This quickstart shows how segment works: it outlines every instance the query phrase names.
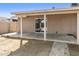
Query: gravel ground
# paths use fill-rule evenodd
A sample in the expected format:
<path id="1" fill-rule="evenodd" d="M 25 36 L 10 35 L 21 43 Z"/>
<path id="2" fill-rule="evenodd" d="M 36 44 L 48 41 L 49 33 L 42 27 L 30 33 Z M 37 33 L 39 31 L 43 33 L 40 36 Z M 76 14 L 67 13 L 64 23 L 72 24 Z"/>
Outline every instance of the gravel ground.
<path id="1" fill-rule="evenodd" d="M 20 39 L 16 39 L 6 38 L 0 36 L 0 56 L 48 56 L 50 51 L 52 47 L 52 42 L 40 41 L 36 40 L 32 40 L 28 41 L 29 40 L 23 40 L 23 44 L 21 48 L 20 45 Z M 72 56 L 79 56 L 79 46 L 75 45 L 68 44 L 71 57 Z"/>

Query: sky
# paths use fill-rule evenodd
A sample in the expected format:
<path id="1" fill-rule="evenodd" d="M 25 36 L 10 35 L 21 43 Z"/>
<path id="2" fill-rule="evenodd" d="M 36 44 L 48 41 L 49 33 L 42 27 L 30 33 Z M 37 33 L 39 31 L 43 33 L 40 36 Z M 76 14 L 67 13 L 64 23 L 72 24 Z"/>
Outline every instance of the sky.
<path id="1" fill-rule="evenodd" d="M 0 17 L 6 17 L 10 18 L 12 16 L 11 13 L 11 12 L 20 11 L 25 11 L 38 10 L 47 9 L 51 9 L 52 7 L 59 8 L 66 8 L 70 7 L 70 4 L 68 3 L 0 3 Z"/>

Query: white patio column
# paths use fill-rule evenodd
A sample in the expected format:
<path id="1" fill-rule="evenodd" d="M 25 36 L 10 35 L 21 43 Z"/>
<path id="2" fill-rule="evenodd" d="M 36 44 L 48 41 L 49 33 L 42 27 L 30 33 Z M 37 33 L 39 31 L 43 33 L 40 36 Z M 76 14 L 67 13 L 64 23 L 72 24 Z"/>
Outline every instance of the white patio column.
<path id="1" fill-rule="evenodd" d="M 22 17 L 20 17 L 20 36 L 22 39 L 22 33 L 23 35 L 22 28 Z"/>
<path id="2" fill-rule="evenodd" d="M 44 40 L 46 40 L 46 14 L 44 14 Z"/>
<path id="3" fill-rule="evenodd" d="M 20 39 L 21 37 L 20 43 L 20 47 L 22 47 L 22 40 L 23 42 L 22 38 L 22 34 L 23 34 L 22 30 L 23 32 L 22 27 L 22 17 L 20 17 Z"/>
<path id="4" fill-rule="evenodd" d="M 77 12 L 77 44 L 79 44 L 79 12 Z"/>

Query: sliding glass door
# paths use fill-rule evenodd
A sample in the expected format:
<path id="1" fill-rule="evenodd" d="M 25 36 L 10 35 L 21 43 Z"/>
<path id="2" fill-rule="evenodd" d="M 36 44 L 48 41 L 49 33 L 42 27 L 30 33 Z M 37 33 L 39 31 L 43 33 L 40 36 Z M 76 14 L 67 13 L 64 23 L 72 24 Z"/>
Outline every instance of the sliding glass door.
<path id="1" fill-rule="evenodd" d="M 37 19 L 35 23 L 35 32 L 44 32 L 44 19 Z M 46 20 L 46 24 L 47 26 L 47 22 Z M 46 29 L 46 31 L 47 31 L 47 30 Z"/>

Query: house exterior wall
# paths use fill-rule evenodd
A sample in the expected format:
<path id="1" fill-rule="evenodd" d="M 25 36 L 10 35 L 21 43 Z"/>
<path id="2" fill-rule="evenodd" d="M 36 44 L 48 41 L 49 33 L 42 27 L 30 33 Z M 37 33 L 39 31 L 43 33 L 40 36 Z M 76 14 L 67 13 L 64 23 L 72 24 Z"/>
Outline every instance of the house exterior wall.
<path id="1" fill-rule="evenodd" d="M 72 33 L 76 35 L 76 17 L 77 19 L 76 14 L 60 14 L 58 15 L 47 15 L 47 21 L 48 19 L 47 25 L 48 23 L 47 28 L 48 31 L 46 32 L 50 33 L 54 33 L 58 32 L 59 33 L 63 33 L 67 34 L 68 33 Z M 43 16 L 29 16 L 25 18 L 23 18 L 22 22 L 23 20 L 23 32 L 35 32 L 35 20 L 38 18 L 43 18 Z M 19 26 L 18 31 L 20 31 L 20 26 Z M 19 25 L 20 23 L 20 19 L 18 24 Z"/>
<path id="2" fill-rule="evenodd" d="M 48 32 L 51 33 L 56 33 L 56 32 L 61 33 L 64 34 L 62 33 L 69 34 L 75 34 L 76 36 L 76 31 L 77 27 L 76 29 L 77 22 L 77 18 L 76 14 L 63 14 L 59 15 L 53 15 L 47 16 L 48 22 Z"/>
<path id="3" fill-rule="evenodd" d="M 43 18 L 43 16 L 29 16 L 21 19 L 24 19 L 22 21 L 23 23 L 22 24 L 23 32 L 35 32 L 35 20 L 38 18 Z M 20 18 L 18 21 L 18 27 L 17 31 L 20 32 Z"/>
<path id="4" fill-rule="evenodd" d="M 34 26 L 35 28 L 34 22 L 35 24 L 35 20 L 32 16 L 31 18 L 27 18 L 23 19 L 23 32 L 34 32 Z M 28 22 L 28 20 L 29 20 L 29 21 Z"/>

